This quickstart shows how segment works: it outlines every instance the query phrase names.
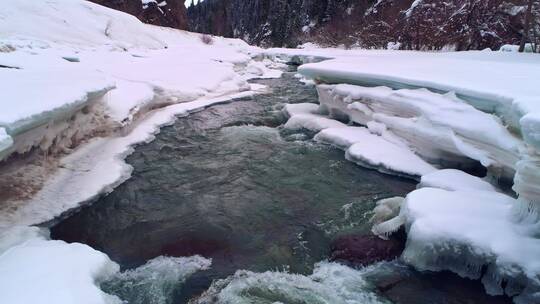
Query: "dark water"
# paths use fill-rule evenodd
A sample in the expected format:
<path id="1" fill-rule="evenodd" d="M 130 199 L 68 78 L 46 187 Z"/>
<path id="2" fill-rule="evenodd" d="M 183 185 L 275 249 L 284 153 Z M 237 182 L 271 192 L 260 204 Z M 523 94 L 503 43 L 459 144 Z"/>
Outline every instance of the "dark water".
<path id="1" fill-rule="evenodd" d="M 212 267 L 208 270 L 197 272 L 176 288 L 166 303 L 183 303 L 206 290 L 213 280 L 226 278 L 241 268 L 257 272 L 272 270 L 287 270 L 294 273 L 311 274 L 315 263 L 327 258 L 330 241 L 338 235 L 351 232 L 369 233 L 368 218 L 376 200 L 387 197 L 406 194 L 416 187 L 412 182 L 361 168 L 344 160 L 342 151 L 315 143 L 302 133 L 288 133 L 277 127 L 285 121 L 281 109 L 283 103 L 313 102 L 317 100 L 314 89 L 300 84 L 289 73 L 280 80 L 258 81 L 271 85 L 274 89 L 272 93 L 239 100 L 229 104 L 218 105 L 179 120 L 172 126 L 163 128 L 154 142 L 139 147 L 127 160 L 134 168 L 133 176 L 113 192 L 51 228 L 52 238 L 84 243 L 106 253 L 124 269 L 135 268 L 158 256 L 170 256 L 175 257 L 199 255 L 212 259 Z"/>

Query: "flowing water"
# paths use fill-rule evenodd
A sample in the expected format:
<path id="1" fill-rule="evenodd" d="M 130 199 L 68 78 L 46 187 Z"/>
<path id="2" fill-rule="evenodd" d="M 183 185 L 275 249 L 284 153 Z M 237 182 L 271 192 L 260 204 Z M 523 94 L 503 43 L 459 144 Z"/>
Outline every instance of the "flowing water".
<path id="1" fill-rule="evenodd" d="M 466 285 L 480 299 L 484 299 L 482 289 L 474 284 L 462 283 L 451 276 L 433 277 L 418 274 L 397 262 L 380 264 L 359 270 L 324 261 L 327 257 L 331 240 L 337 236 L 349 233 L 369 233 L 369 216 L 376 200 L 407 193 L 415 188 L 415 184 L 407 180 L 364 169 L 345 161 L 343 151 L 313 142 L 309 134 L 287 132 L 279 127 L 286 120 L 281 110 L 284 103 L 317 102 L 315 90 L 298 82 L 289 72 L 281 79 L 258 81 L 273 88 L 272 92 L 216 106 L 180 119 L 174 125 L 164 128 L 153 142 L 139 146 L 127 160 L 134 168 L 133 177 L 109 194 L 51 228 L 52 238 L 84 243 L 104 252 L 121 265 L 124 272 L 101 286 L 104 290 L 132 303 L 242 303 L 385 303 L 385 297 L 377 294 L 373 285 L 385 286 L 384 294 L 397 303 L 485 303 L 481 302 L 437 302 L 432 299 L 470 297 L 453 295 L 452 286 Z M 441 288 L 433 285 L 433 278 L 446 282 L 457 281 Z"/>

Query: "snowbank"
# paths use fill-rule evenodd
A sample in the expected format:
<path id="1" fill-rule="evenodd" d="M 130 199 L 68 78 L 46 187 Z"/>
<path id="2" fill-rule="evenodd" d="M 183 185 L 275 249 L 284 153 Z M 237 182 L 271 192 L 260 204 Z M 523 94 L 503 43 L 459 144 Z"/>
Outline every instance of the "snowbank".
<path id="1" fill-rule="evenodd" d="M 13 153 L 24 153 L 37 146 L 46 152 L 60 142 L 70 147 L 72 134 L 67 129 L 79 129 L 77 141 L 85 137 L 92 137 L 96 125 L 86 126 L 82 123 L 71 124 L 70 120 L 92 104 L 104 104 L 104 110 L 93 118 L 111 122 L 105 129 L 113 129 L 127 124 L 149 110 L 171 104 L 189 101 L 208 95 L 216 96 L 248 90 L 248 86 L 245 80 L 254 76 L 248 73 L 245 77 L 235 70 L 235 66 L 249 66 L 257 69 L 261 74 L 256 76 L 274 77 L 280 73 L 266 67 L 267 63 L 252 61 L 249 53 L 258 51 L 237 40 L 216 37 L 213 46 L 204 45 L 198 34 L 146 25 L 130 15 L 82 0 L 35 1 L 22 0 L 0 7 L 0 14 L 4 17 L 0 27 L 0 85 L 5 97 L 0 102 L 0 126 L 11 138 L 14 144 L 8 145 L 6 136 L 0 135 L 0 161 Z M 17 107 L 10 106 L 16 101 Z"/>
<path id="2" fill-rule="evenodd" d="M 5 17 L 0 25 L 0 86 L 6 97 L 0 101 L 0 162 L 11 155 L 40 149 L 46 156 L 70 154 L 59 161 L 61 167 L 51 176 L 44 176 L 45 184 L 40 184 L 36 194 L 30 200 L 4 202 L 0 219 L 0 226 L 7 227 L 17 224 L 34 224 L 49 220 L 95 196 L 109 191 L 130 176 L 131 168 L 122 161 L 133 145 L 150 140 L 162 125 L 172 122 L 177 115 L 184 115 L 216 103 L 231 101 L 233 97 L 247 96 L 239 92 L 254 93 L 246 80 L 255 77 L 277 77 L 281 73 L 273 69 L 276 64 L 267 60 L 256 62 L 252 59 L 261 51 L 238 40 L 215 37 L 212 45 L 205 45 L 197 34 L 143 24 L 132 16 L 81 0 L 66 0 L 44 1 L 22 0 L 0 7 L 0 15 Z"/>
<path id="3" fill-rule="evenodd" d="M 431 187 L 438 188 L 450 191 L 465 190 L 496 191 L 496 188 L 488 182 L 480 178 L 468 174 L 462 171 L 453 169 L 443 169 L 422 176 L 417 188 Z"/>
<path id="4" fill-rule="evenodd" d="M 539 90 L 533 83 L 534 76 L 540 72 L 540 62 L 535 54 L 519 54 L 499 52 L 478 52 L 432 53 L 380 51 L 355 51 L 347 58 L 338 54 L 336 59 L 313 64 L 308 64 L 300 67 L 299 72 L 314 79 L 330 83 L 348 83 L 366 86 L 383 85 L 396 89 L 409 88 L 426 88 L 441 93 L 454 92 L 458 96 L 483 111 L 500 115 L 506 122 L 516 129 L 521 129 L 519 119 L 528 113 L 540 111 L 537 101 Z"/>
<path id="5" fill-rule="evenodd" d="M 118 299 L 105 293 L 99 289 L 99 283 L 109 278 L 119 270 L 119 266 L 113 262 L 104 254 L 82 244 L 68 244 L 62 241 L 52 241 L 41 235 L 36 228 L 20 228 L 17 233 L 8 234 L 9 240 L 0 237 L 0 247 L 5 247 L 8 242 L 12 245 L 18 244 L 3 252 L 0 257 L 0 302 L 16 304 L 31 303 L 86 303 L 90 304 L 121 303 Z M 21 239 L 15 241 L 16 237 Z"/>
<path id="6" fill-rule="evenodd" d="M 362 147 L 365 154 L 375 150 L 374 160 L 381 159 L 391 149 L 385 148 L 388 142 L 405 151 L 396 155 L 417 155 L 429 162 L 442 167 L 473 168 L 479 164 L 487 168 L 489 176 L 484 180 L 453 169 L 424 171 L 418 189 L 407 196 L 398 216 L 392 217 L 401 203 L 400 197 L 377 204 L 373 232 L 384 237 L 406 224 L 408 232 L 407 248 L 402 258 L 420 270 L 451 270 L 463 276 L 482 279 L 488 293 L 513 295 L 516 303 L 540 303 L 540 265 L 535 257 L 539 257 L 540 189 L 540 88 L 533 83 L 536 75 L 540 74 L 540 61 L 536 55 L 494 52 L 427 53 L 409 52 L 317 49 L 303 50 L 268 50 L 268 56 L 308 63 L 299 68 L 300 73 L 315 80 L 319 95 L 319 115 L 363 125 L 368 128 L 346 127 L 322 130 L 315 138 L 348 150 L 347 155 L 357 147 Z M 501 194 L 488 181 L 509 181 L 513 180 L 518 199 Z M 388 158 L 402 165 L 414 162 L 398 162 L 399 158 L 391 154 Z M 309 58 L 335 58 L 316 63 Z M 379 140 L 375 146 L 362 137 Z"/>
<path id="7" fill-rule="evenodd" d="M 377 128 L 388 137 L 398 137 L 420 155 L 433 163 L 457 166 L 469 163 L 473 165 L 470 160 L 476 160 L 486 167 L 491 168 L 492 174 L 498 177 L 512 178 L 515 172 L 515 166 L 524 147 L 523 143 L 506 129 L 497 117 L 480 111 L 469 105 L 452 94 L 438 94 L 423 89 L 411 90 L 406 89 L 394 90 L 387 87 L 366 87 L 344 84 L 338 85 L 318 85 L 318 89 L 322 112 L 326 112 L 332 117 L 345 118 L 356 123 L 369 126 L 375 132 Z"/>
<path id="8" fill-rule="evenodd" d="M 436 170 L 436 168 L 423 160 L 411 151 L 391 143 L 378 136 L 371 135 L 362 141 L 351 146 L 346 152 L 346 159 L 366 167 L 374 168 L 384 173 L 399 175 L 407 177 L 418 178 L 423 175 L 432 172 Z"/>
<path id="9" fill-rule="evenodd" d="M 6 208 L 5 212 L 0 213 L 0 227 L 9 227 L 15 225 L 29 225 L 38 224 L 52 219 L 71 209 L 78 207 L 82 203 L 88 201 L 99 195 L 109 192 L 130 177 L 132 168 L 124 162 L 125 157 L 132 153 L 134 145 L 151 141 L 162 126 L 172 123 L 179 116 L 184 116 L 215 104 L 230 102 L 235 98 L 241 98 L 254 94 L 253 90 L 224 97 L 205 99 L 172 105 L 155 112 L 143 119 L 131 132 L 124 136 L 96 138 L 60 160 L 60 167 L 55 174 L 48 179 L 41 190 L 30 199 L 23 202 L 13 202 L 14 208 Z"/>
<path id="10" fill-rule="evenodd" d="M 510 296 L 517 296 L 516 303 L 531 303 L 539 301 L 540 281 L 540 240 L 536 238 L 537 230 L 536 225 L 525 225 L 513 221 L 512 206 L 516 203 L 513 198 L 493 191 L 479 191 L 461 190 L 453 191 L 431 188 L 422 188 L 407 195 L 400 214 L 405 217 L 408 236 L 407 245 L 402 257 L 405 261 L 418 269 L 435 271 L 450 270 L 464 277 L 478 280 L 481 276 L 487 292 L 493 295 L 499 295 L 505 293 Z M 487 273 L 481 272 L 484 266 Z"/>

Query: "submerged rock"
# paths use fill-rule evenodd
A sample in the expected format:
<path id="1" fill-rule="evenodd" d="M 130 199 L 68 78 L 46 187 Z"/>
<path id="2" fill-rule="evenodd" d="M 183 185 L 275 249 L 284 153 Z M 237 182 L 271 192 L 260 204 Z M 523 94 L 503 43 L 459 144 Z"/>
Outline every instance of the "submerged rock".
<path id="1" fill-rule="evenodd" d="M 401 233 L 400 232 L 398 237 L 393 237 L 388 240 L 384 240 L 374 235 L 349 235 L 340 237 L 333 242 L 331 246 L 331 250 L 330 261 L 345 261 L 357 265 L 367 265 L 382 261 L 387 261 L 392 260 L 400 256 L 405 247 L 405 243 Z"/>

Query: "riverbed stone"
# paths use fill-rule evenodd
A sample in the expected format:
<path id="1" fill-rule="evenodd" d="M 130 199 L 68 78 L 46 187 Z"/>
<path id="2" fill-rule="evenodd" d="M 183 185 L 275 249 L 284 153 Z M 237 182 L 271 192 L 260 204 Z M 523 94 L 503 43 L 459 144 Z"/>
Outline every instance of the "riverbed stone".
<path id="1" fill-rule="evenodd" d="M 389 261 L 398 258 L 404 249 L 405 243 L 401 237 L 393 237 L 388 240 L 384 240 L 374 235 L 346 235 L 338 238 L 332 242 L 330 259 L 333 261 L 342 261 L 357 265 L 367 265 L 382 261 Z"/>

